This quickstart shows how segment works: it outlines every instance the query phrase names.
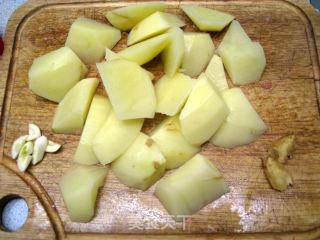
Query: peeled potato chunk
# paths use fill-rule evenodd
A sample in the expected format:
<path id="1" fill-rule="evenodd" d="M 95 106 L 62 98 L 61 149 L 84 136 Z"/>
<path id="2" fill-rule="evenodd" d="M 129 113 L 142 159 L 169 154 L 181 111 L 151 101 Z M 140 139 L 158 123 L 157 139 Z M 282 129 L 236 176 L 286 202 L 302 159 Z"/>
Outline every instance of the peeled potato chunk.
<path id="1" fill-rule="evenodd" d="M 75 21 L 71 26 L 65 45 L 69 47 L 86 63 L 95 63 L 100 61 L 103 59 L 106 47 L 113 48 L 120 39 L 121 35 L 120 31 L 108 25 L 83 17 L 78 17 Z"/>
<path id="2" fill-rule="evenodd" d="M 83 126 L 85 122 L 92 99 L 99 82 L 97 78 L 88 78 L 82 80 L 75 85 L 65 96 L 58 106 L 53 120 L 52 127 L 53 132 L 58 133 L 75 133 L 82 130 Z"/>
<path id="3" fill-rule="evenodd" d="M 209 63 L 209 64 L 206 69 L 205 72 L 207 79 L 220 91 L 224 91 L 222 90 L 228 89 L 228 85 L 224 70 L 223 63 L 220 57 L 216 55 L 214 55 Z"/>
<path id="4" fill-rule="evenodd" d="M 115 9 L 107 12 L 106 17 L 111 24 L 117 28 L 121 30 L 125 31 L 129 30 L 142 20 L 145 18 L 158 11 L 164 11 L 166 7 L 167 6 L 163 3 L 142 3 L 138 4 L 133 4 L 128 6 Z"/>
<path id="5" fill-rule="evenodd" d="M 228 29 L 222 40 L 221 44 L 225 43 L 223 42 L 236 43 L 243 43 L 243 44 L 252 42 L 251 41 L 251 40 L 242 27 L 238 21 L 235 20 L 234 19 L 228 28 Z"/>
<path id="6" fill-rule="evenodd" d="M 183 165 L 166 178 L 160 181 L 156 186 L 155 195 L 160 201 L 166 209 L 170 215 L 178 216 L 185 215 L 190 215 L 195 213 L 208 204 L 217 199 L 229 191 L 229 189 L 218 169 L 213 164 L 213 163 L 200 154 L 197 154 Z"/>
<path id="7" fill-rule="evenodd" d="M 166 47 L 162 53 L 162 60 L 164 67 L 164 71 L 167 76 L 172 77 L 178 70 L 182 63 L 183 58 L 185 49 L 184 44 L 184 37 L 183 32 L 180 28 L 176 27 L 172 27 L 168 32 L 168 33 L 170 37 L 170 42 L 167 47 Z"/>
<path id="8" fill-rule="evenodd" d="M 234 19 L 234 16 L 212 9 L 200 6 L 194 5 L 183 5 L 181 7 L 184 12 L 201 31 L 220 31 Z"/>
<path id="9" fill-rule="evenodd" d="M 205 33 L 198 33 L 188 32 L 184 33 L 184 37 L 185 47 L 184 55 L 182 63 L 182 71 L 186 74 L 192 77 L 198 76 L 206 67 L 211 59 L 214 53 L 214 45 L 211 38 L 209 34 Z"/>
<path id="10" fill-rule="evenodd" d="M 259 81 L 266 65 L 266 60 L 262 46 L 258 42 L 244 43 L 246 44 L 238 43 L 232 43 L 226 42 L 219 46 L 218 51 L 223 61 L 225 67 L 233 83 L 239 85 L 251 83 Z"/>
<path id="11" fill-rule="evenodd" d="M 117 59 L 110 61 L 97 63 L 98 70 L 109 97 L 115 113 L 120 120 L 143 118 L 153 118 L 155 113 L 156 105 L 156 98 L 154 88 L 149 75 L 147 74 L 145 70 L 135 63 L 124 59 Z"/>
<path id="12" fill-rule="evenodd" d="M 105 123 L 95 136 L 92 144 L 94 152 L 97 157 L 102 164 L 107 164 L 111 162 L 121 155 L 134 141 L 137 137 L 142 127 L 143 119 L 125 120 L 119 120 L 113 112 L 111 112 Z"/>
<path id="13" fill-rule="evenodd" d="M 109 101 L 106 97 L 97 94 L 93 97 L 87 117 L 79 143 L 76 152 L 74 156 L 74 161 L 80 164 L 89 165 L 95 164 L 99 162 L 93 150 L 93 145 L 92 147 L 93 140 L 96 135 L 105 122 L 111 110 L 111 105 Z"/>
<path id="14" fill-rule="evenodd" d="M 94 216 L 95 208 L 95 204 L 99 188 L 104 185 L 105 178 L 107 174 L 107 168 L 95 166 L 74 165 L 69 169 L 65 172 L 59 182 L 60 190 L 62 193 L 65 205 L 66 205 L 70 219 L 75 222 L 81 222 L 85 223 L 90 221 Z"/>
<path id="15" fill-rule="evenodd" d="M 171 27 L 180 27 L 185 25 L 186 24 L 175 15 L 167 13 L 161 12 L 156 12 L 144 19 L 135 26 L 133 27 L 128 36 L 127 45 L 131 45 L 146 39 L 162 33 L 169 29 Z"/>
<path id="16" fill-rule="evenodd" d="M 151 135 L 152 139 L 156 142 L 167 161 L 166 164 L 166 168 L 169 169 L 177 168 L 190 159 L 198 152 L 199 152 L 200 148 L 192 145 L 188 143 L 188 142 L 184 137 L 181 132 L 179 120 L 178 116 L 174 116 L 166 119 L 158 126 L 152 131 Z"/>
<path id="17" fill-rule="evenodd" d="M 55 102 L 60 102 L 69 90 L 81 79 L 87 75 L 88 69 L 81 61 L 78 57 L 70 48 L 66 47 L 61 48 L 34 59 L 33 63 L 30 69 L 28 74 L 29 80 L 29 87 L 31 91 L 40 96 Z"/>
<path id="18" fill-rule="evenodd" d="M 184 74 L 180 73 L 176 73 L 172 78 L 165 75 L 162 76 L 155 85 L 155 91 L 157 100 L 157 104 L 156 111 L 157 112 L 171 116 L 172 116 L 179 112 L 183 106 L 191 91 L 196 82 L 196 81 L 192 79 L 188 76 Z"/>
<path id="19" fill-rule="evenodd" d="M 165 34 L 160 35 L 141 42 L 124 49 L 122 51 L 118 52 L 118 55 L 124 58 L 137 63 L 137 64 L 142 65 L 148 62 L 158 55 L 168 44 L 169 42 L 169 34 L 165 33 Z"/>
<path id="20" fill-rule="evenodd" d="M 108 61 L 114 60 L 117 59 L 125 59 L 125 58 L 116 53 L 111 50 L 107 48 L 104 50 L 106 51 L 105 54 L 105 60 Z M 147 69 L 143 69 L 149 76 L 152 81 L 154 78 L 153 72 L 152 74 L 151 72 L 146 70 Z"/>
<path id="21" fill-rule="evenodd" d="M 120 156 L 117 160 L 112 163 L 112 169 L 117 178 L 124 184 L 130 187 L 137 188 L 137 189 L 146 190 L 152 185 L 160 178 L 164 175 L 166 163 L 166 160 L 163 156 L 155 142 L 149 137 L 143 133 L 140 134 L 126 152 Z"/>
<path id="22" fill-rule="evenodd" d="M 257 113 L 240 88 L 233 88 L 223 91 L 221 94 L 230 111 L 230 114 L 222 125 L 210 140 L 212 143 L 218 146 L 228 148 L 232 148 L 241 145 L 247 144 L 252 142 L 255 140 L 266 131 L 267 127 L 261 118 Z"/>
<path id="23" fill-rule="evenodd" d="M 193 145 L 198 146 L 209 140 L 222 124 L 229 113 L 229 111 L 226 105 L 222 99 L 219 93 L 208 81 L 204 73 L 199 76 L 196 84 L 192 90 L 188 99 L 184 107 L 181 112 L 179 119 L 180 119 L 181 129 L 183 134 L 187 141 Z"/>

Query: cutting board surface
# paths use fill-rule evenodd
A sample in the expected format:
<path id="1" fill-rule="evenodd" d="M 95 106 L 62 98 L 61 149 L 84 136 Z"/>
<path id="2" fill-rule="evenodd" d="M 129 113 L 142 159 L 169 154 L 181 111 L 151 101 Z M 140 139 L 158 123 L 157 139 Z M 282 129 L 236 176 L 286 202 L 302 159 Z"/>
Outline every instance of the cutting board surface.
<path id="1" fill-rule="evenodd" d="M 30 210 L 29 218 L 25 226 L 18 233 L 7 233 L 0 231 L 0 238 L 14 238 L 18 236 L 26 238 L 53 238 L 55 234 L 60 238 L 72 233 L 139 234 L 157 234 L 244 233 L 308 231 L 320 227 L 320 146 L 319 87 L 319 63 L 312 26 L 307 17 L 301 9 L 284 1 L 255 1 L 220 1 L 196 2 L 202 5 L 233 14 L 240 22 L 253 41 L 259 41 L 264 48 L 267 61 L 267 66 L 260 82 L 241 87 L 257 111 L 268 126 L 268 131 L 254 143 L 230 150 L 216 147 L 211 144 L 204 144 L 201 153 L 208 157 L 221 171 L 230 187 L 230 192 L 180 223 L 174 222 L 154 195 L 154 186 L 146 192 L 128 188 L 119 182 L 110 170 L 105 185 L 99 192 L 95 218 L 90 222 L 85 224 L 70 222 L 58 185 L 59 178 L 74 163 L 72 158 L 79 140 L 79 135 L 54 134 L 51 130 L 52 119 L 57 105 L 33 94 L 28 88 L 28 71 L 34 58 L 63 46 L 70 26 L 78 16 L 85 16 L 106 23 L 104 14 L 107 10 L 129 4 L 131 2 L 63 3 L 44 4 L 25 13 L 24 18 L 10 20 L 20 22 L 15 33 L 9 66 L 0 73 L 5 101 L 2 108 L 1 150 L 3 154 L 0 167 L 0 178 L 1 184 L 0 197 L 12 193 L 17 193 L 27 200 Z M 10 147 L 15 138 L 27 133 L 27 125 L 32 122 L 37 123 L 48 138 L 63 144 L 63 150 L 56 154 L 47 154 L 41 163 L 28 169 L 25 174 L 18 173 L 14 161 L 10 159 Z M 288 160 L 287 168 L 292 175 L 294 183 L 292 187 L 281 193 L 271 189 L 263 173 L 261 161 L 272 141 L 289 133 L 294 133 L 297 137 L 297 144 L 293 159 Z M 178 7 L 183 2 L 169 1 L 167 11 L 179 15 L 187 24 L 185 31 L 198 31 Z M 162 66 L 158 58 L 144 66 L 159 78 L 162 73 Z M 147 132 L 164 117 L 157 116 L 156 120 L 147 120 L 143 130 Z M 115 52 L 125 47 L 127 33 L 122 33 L 123 38 L 115 48 Z M 224 32 L 211 35 L 216 46 L 220 43 Z M 99 76 L 94 65 L 91 65 L 89 76 Z M 104 93 L 102 83 L 97 91 Z M 27 183 L 22 182 L 18 174 Z M 41 234 L 35 233 L 40 230 Z"/>

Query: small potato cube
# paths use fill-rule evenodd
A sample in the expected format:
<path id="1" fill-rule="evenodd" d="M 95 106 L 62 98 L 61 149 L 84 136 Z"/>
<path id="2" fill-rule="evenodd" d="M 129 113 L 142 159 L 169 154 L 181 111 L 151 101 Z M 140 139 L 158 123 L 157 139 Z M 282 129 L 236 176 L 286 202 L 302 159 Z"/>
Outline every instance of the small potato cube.
<path id="1" fill-rule="evenodd" d="M 220 91 L 222 91 L 226 89 L 228 89 L 228 85 L 224 70 L 223 64 L 221 59 L 219 56 L 215 55 L 214 55 L 211 60 L 205 71 L 206 76 L 211 83 Z"/>
<path id="2" fill-rule="evenodd" d="M 197 154 L 165 179 L 160 181 L 156 187 L 155 194 L 156 196 L 167 210 L 169 214 L 176 216 L 186 215 L 190 215 L 195 213 L 208 204 L 217 199 L 229 191 L 229 189 L 218 169 L 213 164 L 213 163 L 200 154 Z"/>
<path id="3" fill-rule="evenodd" d="M 108 25 L 83 17 L 78 17 L 75 21 L 71 26 L 66 42 L 66 46 L 70 47 L 86 64 L 100 62 L 103 59 L 106 47 L 113 48 L 120 39 L 121 35 L 120 31 Z"/>
<path id="4" fill-rule="evenodd" d="M 171 169 L 176 168 L 180 166 L 190 159 L 198 152 L 199 152 L 200 148 L 189 144 L 182 134 L 181 132 L 179 120 L 178 116 L 174 116 L 166 119 L 158 126 L 152 131 L 151 135 L 152 139 L 156 142 L 167 161 L 166 166 L 167 169 Z"/>
<path id="5" fill-rule="evenodd" d="M 117 160 L 112 163 L 112 169 L 117 178 L 124 184 L 130 187 L 137 188 L 137 189 L 146 190 L 158 180 L 162 177 L 165 171 L 166 161 L 157 145 L 153 140 L 143 133 L 140 134 L 126 152 L 120 156 Z"/>
<path id="6" fill-rule="evenodd" d="M 95 166 L 74 165 L 69 169 L 65 172 L 59 182 L 60 190 L 62 194 L 71 221 L 85 223 L 90 221 L 94 217 L 95 205 L 98 192 L 99 188 L 104 185 L 105 178 L 107 174 L 107 168 Z"/>

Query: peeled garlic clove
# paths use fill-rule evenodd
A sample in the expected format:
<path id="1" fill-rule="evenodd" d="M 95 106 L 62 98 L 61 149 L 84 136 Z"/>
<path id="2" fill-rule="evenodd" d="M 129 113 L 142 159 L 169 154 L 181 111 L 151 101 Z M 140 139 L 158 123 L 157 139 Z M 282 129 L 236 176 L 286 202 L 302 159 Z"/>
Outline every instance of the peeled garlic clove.
<path id="1" fill-rule="evenodd" d="M 46 148 L 45 152 L 53 153 L 57 151 L 61 148 L 61 145 L 52 141 L 49 140 Z"/>
<path id="2" fill-rule="evenodd" d="M 33 152 L 33 143 L 31 142 L 26 142 L 22 147 L 19 153 L 19 154 L 17 162 L 18 169 L 23 172 L 24 171 L 26 170 L 32 160 L 33 157 L 31 155 Z"/>
<path id="3" fill-rule="evenodd" d="M 29 125 L 29 135 L 27 139 L 27 141 L 35 140 L 36 139 L 41 136 L 41 132 L 39 127 L 36 125 L 32 123 L 30 124 Z"/>
<path id="4" fill-rule="evenodd" d="M 22 172 L 24 172 L 26 170 L 33 158 L 31 155 L 28 155 L 24 157 L 19 157 L 17 163 L 18 169 Z"/>
<path id="5" fill-rule="evenodd" d="M 43 136 L 41 136 L 35 140 L 33 151 L 33 155 L 32 164 L 34 165 L 41 161 L 42 160 L 45 153 L 48 142 L 47 137 Z"/>
<path id="6" fill-rule="evenodd" d="M 25 136 L 21 136 L 16 139 L 15 140 L 12 146 L 11 151 L 11 155 L 13 159 L 16 159 L 17 158 L 22 147 L 26 141 L 26 140 L 28 136 L 29 135 L 23 135 Z"/>

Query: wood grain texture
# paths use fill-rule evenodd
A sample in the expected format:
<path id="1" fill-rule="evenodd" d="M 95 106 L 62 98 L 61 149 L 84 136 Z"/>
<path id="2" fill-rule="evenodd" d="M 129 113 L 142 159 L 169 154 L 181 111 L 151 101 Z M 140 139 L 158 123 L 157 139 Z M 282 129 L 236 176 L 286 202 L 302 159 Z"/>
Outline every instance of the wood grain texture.
<path id="1" fill-rule="evenodd" d="M 173 222 L 165 210 L 153 195 L 154 187 L 145 192 L 127 188 L 116 179 L 111 171 L 98 197 L 96 216 L 89 224 L 72 223 L 67 214 L 57 183 L 62 174 L 72 163 L 72 158 L 79 140 L 79 135 L 65 135 L 53 134 L 50 129 L 56 104 L 36 96 L 28 89 L 27 74 L 34 58 L 64 45 L 70 24 L 79 16 L 86 16 L 105 23 L 104 13 L 111 8 L 127 5 L 131 1 L 77 1 L 57 0 L 51 1 L 37 0 L 29 2 L 16 11 L 10 19 L 5 37 L 6 50 L 0 60 L 1 150 L 0 169 L 1 179 L 0 198 L 8 194 L 15 193 L 22 196 L 27 200 L 30 210 L 29 219 L 24 227 L 16 233 L 7 233 L 0 231 L 0 238 L 25 239 L 51 238 L 68 239 L 128 239 L 133 237 L 127 234 L 136 234 L 134 238 L 162 238 L 165 233 L 167 239 L 241 239 L 320 239 L 320 148 L 319 85 L 320 17 L 311 6 L 302 0 L 282 1 L 265 0 L 261 1 L 195 1 L 199 4 L 231 13 L 237 18 L 254 41 L 259 41 L 264 48 L 267 60 L 267 66 L 261 82 L 241 87 L 269 127 L 267 133 L 252 144 L 231 150 L 222 149 L 209 144 L 205 144 L 201 152 L 214 162 L 224 175 L 230 187 L 231 191 L 220 199 L 207 206 L 189 219 L 186 224 Z M 282 193 L 272 190 L 266 180 L 262 170 L 260 158 L 266 154 L 267 148 L 274 139 L 291 132 L 297 134 L 297 148 L 293 159 L 289 161 L 287 166 L 294 179 L 294 186 Z M 40 164 L 31 168 L 25 173 L 18 173 L 14 161 L 9 158 L 10 146 L 16 137 L 26 133 L 29 122 L 36 122 L 48 138 L 63 144 L 63 151 L 56 154 L 48 154 Z M 192 31 L 197 30 L 178 8 L 179 4 L 185 2 L 167 1 L 169 11 L 180 15 L 188 24 L 185 30 Z M 158 58 L 145 66 L 158 76 L 161 76 L 161 65 Z M 223 33 L 211 34 L 216 45 L 221 41 Z M 126 34 L 123 33 L 124 39 L 115 47 L 116 52 L 124 47 Z M 148 120 L 144 129 L 148 131 L 159 119 L 152 121 Z M 98 76 L 95 67 L 90 66 L 90 76 Z M 104 92 L 101 85 L 99 91 Z"/>

